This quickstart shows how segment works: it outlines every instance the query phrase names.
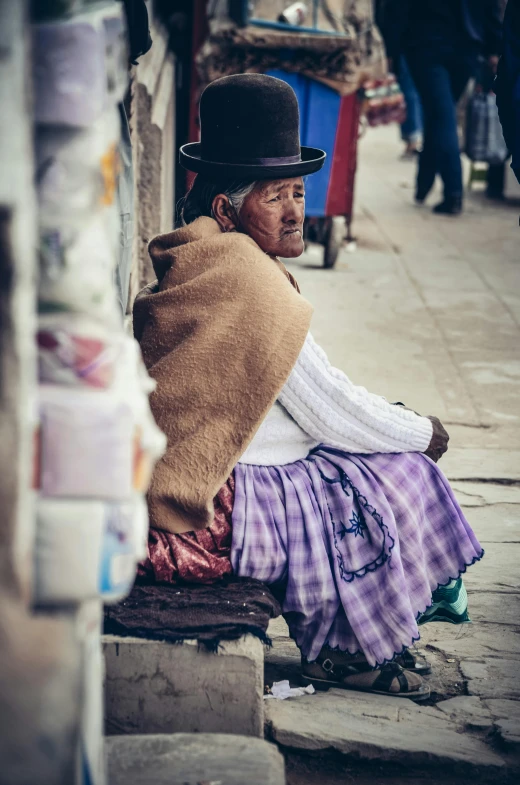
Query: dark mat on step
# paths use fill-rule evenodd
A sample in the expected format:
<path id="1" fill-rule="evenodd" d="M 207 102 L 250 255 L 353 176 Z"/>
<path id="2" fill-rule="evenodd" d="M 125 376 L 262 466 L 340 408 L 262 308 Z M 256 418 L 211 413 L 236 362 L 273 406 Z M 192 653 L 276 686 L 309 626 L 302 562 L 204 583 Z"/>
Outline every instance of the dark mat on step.
<path id="1" fill-rule="evenodd" d="M 267 586 L 253 579 L 243 578 L 227 578 L 210 585 L 187 584 L 173 585 L 137 582 L 127 599 L 105 609 L 104 633 L 173 642 L 195 639 L 214 651 L 221 640 L 234 640 L 249 632 L 268 644 L 267 628 L 270 619 L 280 615 L 280 605 Z"/>

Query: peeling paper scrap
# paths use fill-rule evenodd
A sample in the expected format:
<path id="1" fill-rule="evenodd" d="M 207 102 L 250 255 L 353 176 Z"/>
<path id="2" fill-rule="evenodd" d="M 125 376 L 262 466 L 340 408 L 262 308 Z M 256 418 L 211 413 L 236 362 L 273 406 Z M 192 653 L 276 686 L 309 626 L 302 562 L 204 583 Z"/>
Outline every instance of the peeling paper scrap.
<path id="1" fill-rule="evenodd" d="M 284 680 L 279 682 L 274 682 L 271 688 L 271 694 L 264 695 L 264 699 L 274 699 L 283 700 L 294 697 L 300 697 L 306 695 L 310 695 L 315 693 L 315 689 L 312 684 L 304 687 L 291 688 L 288 680 Z"/>

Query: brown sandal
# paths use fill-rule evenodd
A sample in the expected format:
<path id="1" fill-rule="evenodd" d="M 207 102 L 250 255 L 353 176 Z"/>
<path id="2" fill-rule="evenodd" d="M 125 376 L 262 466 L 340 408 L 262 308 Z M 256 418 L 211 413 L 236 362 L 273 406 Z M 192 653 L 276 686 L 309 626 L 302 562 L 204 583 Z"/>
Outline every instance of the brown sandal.
<path id="1" fill-rule="evenodd" d="M 394 661 L 402 667 L 403 669 L 410 670 L 422 676 L 430 674 L 432 670 L 431 662 L 423 655 L 418 652 L 415 647 L 412 649 L 405 649 L 402 654 L 396 657 Z"/>
<path id="2" fill-rule="evenodd" d="M 333 662 L 330 658 L 320 655 L 317 661 L 313 663 L 302 662 L 303 674 L 302 678 L 304 685 L 313 684 L 316 690 L 327 690 L 334 687 L 402 698 L 407 698 L 417 701 L 426 700 L 430 695 L 430 688 L 422 682 L 419 676 L 408 672 L 395 662 L 385 665 L 378 669 L 372 669 L 366 661 L 361 660 L 339 664 Z M 391 688 L 398 686 L 397 690 Z"/>

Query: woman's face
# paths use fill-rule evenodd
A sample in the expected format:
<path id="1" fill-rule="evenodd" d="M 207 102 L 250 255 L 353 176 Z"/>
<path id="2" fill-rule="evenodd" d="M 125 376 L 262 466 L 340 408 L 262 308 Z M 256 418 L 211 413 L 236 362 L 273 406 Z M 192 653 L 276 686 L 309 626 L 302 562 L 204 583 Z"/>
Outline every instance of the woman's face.
<path id="1" fill-rule="evenodd" d="M 240 213 L 238 229 L 253 238 L 263 251 L 269 255 L 290 258 L 300 256 L 304 251 L 303 234 L 303 227 L 305 208 L 304 187 L 303 178 L 294 178 L 269 181 L 260 181 L 245 199 Z"/>

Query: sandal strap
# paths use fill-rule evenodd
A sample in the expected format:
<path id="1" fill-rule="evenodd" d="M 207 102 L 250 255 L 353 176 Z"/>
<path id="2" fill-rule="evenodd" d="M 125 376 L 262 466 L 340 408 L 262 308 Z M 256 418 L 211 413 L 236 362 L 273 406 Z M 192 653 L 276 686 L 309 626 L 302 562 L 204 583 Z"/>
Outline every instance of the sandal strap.
<path id="1" fill-rule="evenodd" d="M 371 689 L 386 692 L 391 695 L 395 694 L 389 689 L 396 678 L 399 684 L 399 693 L 406 693 L 410 692 L 410 686 L 405 671 L 402 666 L 395 662 L 391 662 L 381 667 L 377 677 L 372 685 Z M 374 670 L 366 661 L 362 661 L 350 664 L 336 664 L 329 658 L 321 654 L 316 661 L 326 673 L 329 680 L 340 682 L 347 677 L 354 676 Z"/>
<path id="2" fill-rule="evenodd" d="M 320 655 L 316 661 L 329 676 L 332 676 L 338 679 L 340 679 L 346 676 L 354 675 L 373 670 L 373 668 L 364 660 L 360 660 L 359 662 L 336 664 L 328 657 Z"/>
<path id="3" fill-rule="evenodd" d="M 431 670 L 431 665 L 426 657 L 415 650 L 405 649 L 402 653 L 395 658 L 395 661 L 405 669 L 421 671 L 424 670 Z"/>
<path id="4" fill-rule="evenodd" d="M 397 678 L 400 687 L 399 692 L 401 693 L 405 693 L 409 692 L 409 682 L 403 669 L 399 664 L 392 662 L 382 667 L 379 675 L 372 686 L 372 689 L 376 689 L 387 692 L 392 695 L 390 688 L 394 680 Z"/>
<path id="5" fill-rule="evenodd" d="M 409 649 L 405 649 L 397 658 L 399 660 L 398 664 L 402 665 L 403 668 L 407 668 L 414 669 L 419 658 L 412 653 Z"/>
<path id="6" fill-rule="evenodd" d="M 399 693 L 405 693 L 409 692 L 409 683 L 403 668 L 399 664 L 392 662 L 382 667 L 379 674 L 372 685 L 372 689 L 380 690 L 392 694 L 390 688 L 396 677 L 400 686 Z M 357 675 L 374 670 L 368 663 L 364 662 L 349 664 L 334 664 L 331 659 L 324 657 L 320 657 L 316 660 L 327 674 L 329 680 L 341 682 L 344 678 Z"/>

